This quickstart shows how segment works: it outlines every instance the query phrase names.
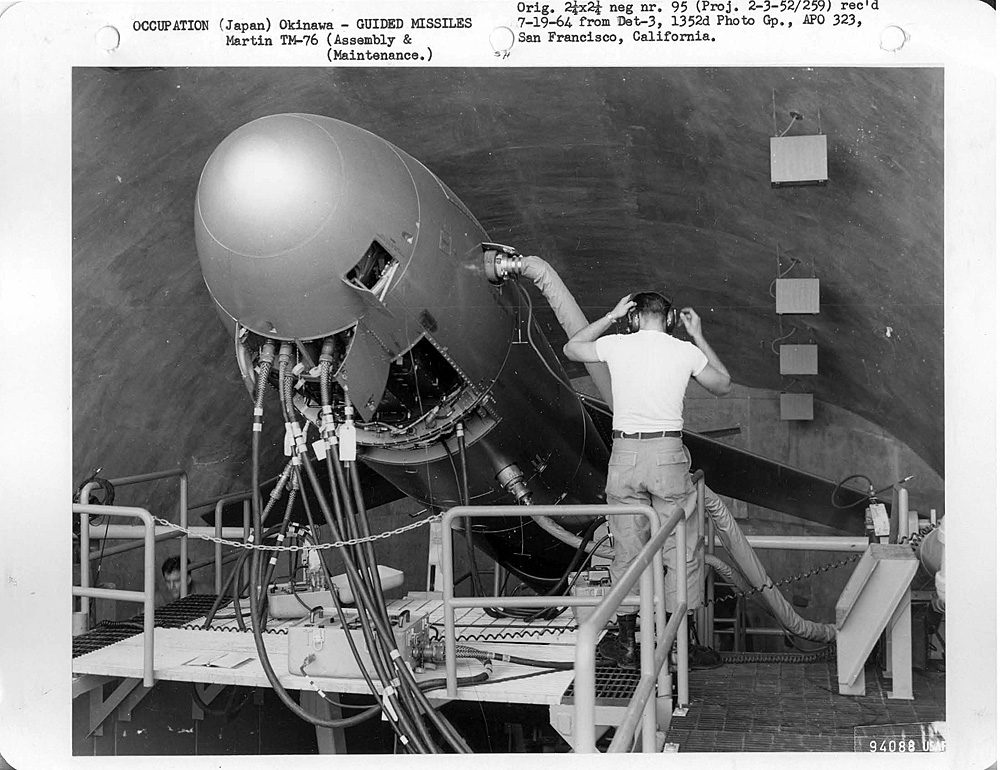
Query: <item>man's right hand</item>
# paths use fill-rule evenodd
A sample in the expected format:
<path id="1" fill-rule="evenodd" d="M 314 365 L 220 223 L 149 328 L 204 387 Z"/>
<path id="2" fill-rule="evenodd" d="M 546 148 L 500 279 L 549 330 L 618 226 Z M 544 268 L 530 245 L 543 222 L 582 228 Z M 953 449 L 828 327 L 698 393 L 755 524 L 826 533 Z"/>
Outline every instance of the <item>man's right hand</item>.
<path id="1" fill-rule="evenodd" d="M 630 309 L 636 306 L 636 304 L 632 299 L 632 294 L 627 294 L 617 304 L 613 310 L 608 313 L 606 317 L 610 320 L 614 321 L 625 317 Z"/>

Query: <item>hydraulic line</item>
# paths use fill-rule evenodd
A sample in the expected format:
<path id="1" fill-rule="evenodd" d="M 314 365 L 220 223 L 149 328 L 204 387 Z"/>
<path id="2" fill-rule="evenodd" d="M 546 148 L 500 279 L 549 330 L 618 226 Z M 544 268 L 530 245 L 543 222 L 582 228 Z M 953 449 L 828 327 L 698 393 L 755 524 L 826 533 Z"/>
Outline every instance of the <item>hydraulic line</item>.
<path id="1" fill-rule="evenodd" d="M 250 592 L 251 622 L 255 647 L 263 669 L 273 690 L 290 710 L 301 718 L 317 726 L 336 728 L 343 728 L 362 723 L 378 712 L 379 708 L 373 708 L 352 717 L 333 720 L 325 720 L 308 713 L 294 701 L 281 684 L 269 660 L 263 640 L 258 614 L 255 610 L 258 603 L 256 588 L 256 577 L 260 572 L 260 550 L 251 549 L 251 569 Z M 253 480 L 252 513 L 255 534 L 260 532 L 262 513 L 258 482 L 259 472 L 259 442 L 261 409 L 259 415 L 256 406 L 252 441 L 252 476 Z"/>
<path id="2" fill-rule="evenodd" d="M 283 518 L 279 526 L 276 541 L 277 546 L 282 546 L 287 532 L 298 488 L 296 480 L 290 490 Z M 262 603 L 260 609 L 262 626 L 266 627 L 268 618 L 266 608 L 267 588 L 271 582 L 278 557 L 278 551 L 273 551 L 268 561 L 263 582 L 264 590 Z M 237 607 L 237 615 L 241 614 Z"/>
<path id="3" fill-rule="evenodd" d="M 456 657 L 477 659 L 482 662 L 491 661 L 507 662 L 520 665 L 558 670 L 571 670 L 575 667 L 573 662 L 560 662 L 531 659 L 499 653 L 482 651 L 466 645 L 456 645 Z"/>
<path id="4" fill-rule="evenodd" d="M 349 554 L 341 553 L 354 594 L 362 631 L 370 657 L 384 686 L 391 685 L 387 664 L 382 657 L 386 648 L 393 649 L 395 644 L 391 631 L 383 625 L 378 615 L 370 613 L 371 599 L 367 591 L 368 587 L 361 579 Z M 340 535 L 308 457 L 303 454 L 302 461 L 327 523 L 338 539 Z M 392 709 L 397 719 L 406 724 L 399 725 L 408 736 L 407 745 L 412 742 L 414 726 L 419 730 L 412 719 L 410 710 L 402 707 L 401 696 L 406 691 L 393 689 L 382 693 L 390 692 L 389 698 L 400 704 L 400 709 Z M 414 746 L 423 753 L 423 744 L 417 741 Z M 382 645 L 376 642 L 372 632 L 374 631 Z M 437 750 L 431 741 L 431 751 Z M 421 721 L 418 714 L 415 721 Z"/>

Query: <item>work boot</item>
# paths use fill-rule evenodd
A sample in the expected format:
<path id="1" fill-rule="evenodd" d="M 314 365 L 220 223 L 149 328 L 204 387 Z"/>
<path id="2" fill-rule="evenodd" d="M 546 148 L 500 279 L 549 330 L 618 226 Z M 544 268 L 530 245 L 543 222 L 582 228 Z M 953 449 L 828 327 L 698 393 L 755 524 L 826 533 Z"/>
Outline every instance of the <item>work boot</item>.
<path id="1" fill-rule="evenodd" d="M 613 636 L 608 633 L 598 646 L 598 653 L 603 658 L 615 662 L 619 668 L 628 669 L 634 669 L 638 668 L 639 655 L 635 637 L 636 614 L 618 615 L 617 621 L 618 629 L 617 634 Z"/>
<path id="2" fill-rule="evenodd" d="M 714 669 L 723 666 L 722 657 L 719 652 L 710 647 L 701 645 L 693 618 L 689 616 L 688 623 L 688 670 Z M 676 647 L 671 651 L 670 662 L 670 671 L 676 670 L 676 656 L 677 652 Z M 666 613 L 666 619 L 668 623 L 672 613 Z"/>

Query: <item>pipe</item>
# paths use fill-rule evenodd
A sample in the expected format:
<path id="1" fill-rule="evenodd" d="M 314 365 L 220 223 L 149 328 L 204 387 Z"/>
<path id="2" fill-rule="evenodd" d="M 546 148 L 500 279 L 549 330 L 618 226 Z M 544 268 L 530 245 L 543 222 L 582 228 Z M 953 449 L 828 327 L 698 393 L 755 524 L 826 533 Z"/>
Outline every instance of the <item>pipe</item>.
<path id="1" fill-rule="evenodd" d="M 756 550 L 764 550 L 768 549 L 800 551 L 848 552 L 864 552 L 870 543 L 866 537 L 812 536 L 746 535 L 746 542 Z M 722 544 L 722 540 L 716 536 L 716 544 Z"/>
<path id="2" fill-rule="evenodd" d="M 96 525 L 90 524 L 90 540 L 128 540 L 141 539 L 145 537 L 145 528 L 137 525 Z M 219 536 L 230 539 L 241 539 L 243 535 L 243 527 L 225 527 L 193 526 L 186 529 L 189 534 L 195 536 Z M 158 540 L 180 537 L 184 534 L 181 530 L 163 525 L 157 525 L 154 530 Z M 219 521 L 221 525 L 221 516 Z"/>
<path id="3" fill-rule="evenodd" d="M 118 589 L 108 589 L 90 588 L 85 584 L 73 589 L 74 595 L 85 597 L 120 599 L 143 602 L 144 610 L 144 648 L 143 685 L 151 688 L 154 684 L 153 651 L 154 629 L 155 570 L 155 550 L 154 519 L 146 509 L 131 507 L 78 504 L 73 506 L 73 511 L 81 515 L 81 541 L 89 547 L 87 519 L 89 515 L 98 515 L 140 518 L 146 527 L 143 580 L 143 592 L 126 591 Z M 89 560 L 81 559 L 81 566 L 86 561 L 86 571 L 89 584 Z"/>

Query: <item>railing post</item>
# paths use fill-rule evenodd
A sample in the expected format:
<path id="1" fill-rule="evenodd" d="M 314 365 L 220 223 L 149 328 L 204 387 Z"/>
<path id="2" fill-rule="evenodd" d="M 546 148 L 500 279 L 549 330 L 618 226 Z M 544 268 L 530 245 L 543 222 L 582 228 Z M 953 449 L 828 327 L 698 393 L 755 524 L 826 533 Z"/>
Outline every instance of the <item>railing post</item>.
<path id="1" fill-rule="evenodd" d="M 222 593 L 222 546 L 220 542 L 216 541 L 214 545 L 214 582 L 215 592 L 217 596 Z M 224 499 L 220 499 L 217 503 L 215 509 L 215 537 L 221 540 L 222 534 L 222 510 Z"/>
<path id="2" fill-rule="evenodd" d="M 653 627 L 654 610 L 653 587 L 655 582 L 663 583 L 661 568 L 658 579 L 654 581 L 652 572 L 653 568 L 651 564 L 642 573 L 640 585 L 640 616 L 642 621 L 640 637 L 640 665 L 642 677 L 652 677 L 654 673 L 655 639 Z M 655 751 L 656 731 L 655 697 L 646 699 L 643 711 L 642 726 L 642 751 L 649 753 Z"/>
<path id="3" fill-rule="evenodd" d="M 456 650 L 454 608 L 452 602 L 454 595 L 453 539 L 451 535 L 451 523 L 454 517 L 450 511 L 445 514 L 442 523 L 442 581 L 445 648 L 446 682 L 446 692 L 448 696 L 453 698 L 457 696 L 457 669 L 455 656 Z"/>
<path id="4" fill-rule="evenodd" d="M 705 497 L 705 485 L 703 476 L 698 478 L 696 485 L 697 494 L 696 517 L 699 567 L 698 572 L 699 585 L 703 593 L 706 591 L 707 573 L 705 564 L 706 532 L 705 509 L 704 503 Z M 697 618 L 696 627 L 699 639 L 707 639 L 707 606 L 704 602 L 697 610 Z"/>
<path id="5" fill-rule="evenodd" d="M 155 612 L 154 605 L 156 572 L 155 557 L 155 526 L 151 516 L 143 520 L 146 527 L 144 557 L 144 666 L 143 686 L 149 688 L 154 686 L 154 634 Z M 182 578 L 182 590 L 187 581 Z M 187 572 L 182 572 L 183 577 Z"/>
<path id="6" fill-rule="evenodd" d="M 711 580 L 707 580 L 706 591 L 706 607 L 707 645 L 716 649 L 717 643 L 715 636 L 715 586 L 716 574 L 713 568 L 711 574 Z M 714 556 L 715 551 L 716 529 L 714 520 L 705 511 L 707 540 L 706 545 L 706 554 Z M 704 495 L 701 502 L 704 508 Z"/>
<path id="7" fill-rule="evenodd" d="M 188 505 L 187 494 L 188 488 L 186 472 L 181 472 L 179 476 L 180 481 L 179 498 L 179 520 L 182 530 L 180 550 L 181 570 L 181 578 L 180 595 L 182 599 L 187 596 L 188 576 L 188 537 L 187 533 L 188 523 Z"/>
<path id="8" fill-rule="evenodd" d="M 89 555 L 90 547 L 89 514 L 85 513 L 80 513 L 80 549 L 81 553 L 80 566 L 80 585 L 84 588 L 90 588 L 90 560 Z M 87 614 L 89 627 L 89 597 L 85 596 L 80 596 L 80 611 Z M 86 497 L 82 494 L 80 499 L 85 501 Z"/>
<path id="9" fill-rule="evenodd" d="M 688 621 L 686 609 L 688 601 L 687 592 L 687 552 L 686 543 L 687 521 L 683 516 L 675 528 L 673 535 L 676 541 L 676 560 L 677 567 L 675 577 L 677 590 L 675 612 L 683 612 L 678 631 L 677 647 L 678 705 L 683 708 L 689 704 L 688 689 Z"/>
<path id="10" fill-rule="evenodd" d="M 897 542 L 908 539 L 910 535 L 909 526 L 909 514 L 908 491 L 904 485 L 898 485 L 897 502 L 895 509 L 897 522 L 897 528 L 896 539 L 892 542 Z"/>

